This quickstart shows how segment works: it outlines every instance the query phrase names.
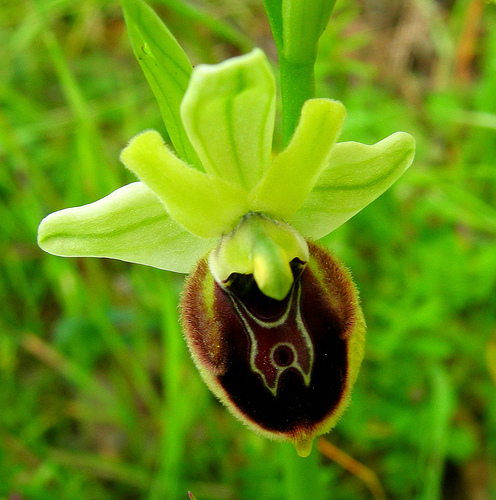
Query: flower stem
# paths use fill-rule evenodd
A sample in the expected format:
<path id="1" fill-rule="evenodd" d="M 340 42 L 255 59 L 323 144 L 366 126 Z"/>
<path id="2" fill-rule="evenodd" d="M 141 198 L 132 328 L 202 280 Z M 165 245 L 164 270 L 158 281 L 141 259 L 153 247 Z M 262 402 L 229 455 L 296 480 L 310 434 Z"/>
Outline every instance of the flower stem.
<path id="1" fill-rule="evenodd" d="M 314 97 L 315 93 L 314 64 L 316 60 L 313 59 L 304 63 L 295 63 L 286 59 L 280 51 L 279 56 L 280 82 L 281 84 L 282 109 L 282 123 L 283 145 L 286 146 L 294 133 L 300 117 L 301 109 L 305 101 Z"/>
<path id="2" fill-rule="evenodd" d="M 281 496 L 285 500 L 300 500 L 306 498 L 316 500 L 324 498 L 322 484 L 319 479 L 318 468 L 318 451 L 314 449 L 309 457 L 303 458 L 298 456 L 293 445 L 285 442 L 280 444 L 280 457 L 284 475 L 284 490 Z"/>

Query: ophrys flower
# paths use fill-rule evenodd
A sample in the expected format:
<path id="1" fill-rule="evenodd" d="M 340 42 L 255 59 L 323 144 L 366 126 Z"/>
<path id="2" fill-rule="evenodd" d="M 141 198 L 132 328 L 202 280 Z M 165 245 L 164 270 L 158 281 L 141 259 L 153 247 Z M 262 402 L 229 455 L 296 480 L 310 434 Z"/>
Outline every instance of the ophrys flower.
<path id="1" fill-rule="evenodd" d="M 187 165 L 171 151 L 156 131 L 146 131 L 133 138 L 121 155 L 121 161 L 141 179 L 92 204 L 51 213 L 39 226 L 39 246 L 55 255 L 109 257 L 190 274 L 181 303 L 184 331 L 194 360 L 208 386 L 243 422 L 270 438 L 293 440 L 300 454 L 308 454 L 313 437 L 329 430 L 344 411 L 363 356 L 365 326 L 356 291 L 348 272 L 325 250 L 313 242 L 332 231 L 385 191 L 414 160 L 414 139 L 401 131 L 372 146 L 351 142 L 335 143 L 346 115 L 342 103 L 328 99 L 311 99 L 304 104 L 298 126 L 288 146 L 272 159 L 272 149 L 276 88 L 271 69 L 262 51 L 255 51 L 213 66 L 201 65 L 195 68 L 181 106 L 181 116 L 187 135 L 203 166 L 203 171 Z"/>

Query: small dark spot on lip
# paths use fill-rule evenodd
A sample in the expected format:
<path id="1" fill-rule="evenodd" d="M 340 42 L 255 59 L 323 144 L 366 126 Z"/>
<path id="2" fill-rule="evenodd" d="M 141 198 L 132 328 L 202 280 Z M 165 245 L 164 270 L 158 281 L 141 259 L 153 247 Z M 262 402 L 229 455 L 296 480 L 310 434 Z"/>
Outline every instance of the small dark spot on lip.
<path id="1" fill-rule="evenodd" d="M 289 346 L 285 345 L 280 345 L 274 350 L 273 357 L 275 364 L 280 367 L 285 367 L 289 366 L 293 363 L 295 358 L 293 350 Z"/>

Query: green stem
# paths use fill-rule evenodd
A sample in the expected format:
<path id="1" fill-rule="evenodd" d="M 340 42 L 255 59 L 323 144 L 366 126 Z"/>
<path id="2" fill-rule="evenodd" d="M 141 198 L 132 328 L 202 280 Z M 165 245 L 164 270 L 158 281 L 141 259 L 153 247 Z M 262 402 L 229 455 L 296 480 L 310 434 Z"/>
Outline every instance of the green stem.
<path id="1" fill-rule="evenodd" d="M 282 130 L 284 147 L 288 144 L 298 124 L 302 107 L 305 101 L 315 96 L 315 88 L 314 69 L 315 59 L 311 59 L 310 62 L 296 64 L 286 59 L 279 49 L 279 61 L 282 107 Z M 323 492 L 318 479 L 318 453 L 315 449 L 309 457 L 303 458 L 298 456 L 293 445 L 289 443 L 282 443 L 281 448 L 281 458 L 284 472 L 285 500 L 300 500 L 304 498 L 310 498 L 317 500 L 323 498 Z"/>
<path id="2" fill-rule="evenodd" d="M 291 138 L 298 124 L 302 107 L 305 101 L 315 96 L 315 88 L 314 67 L 315 59 L 311 58 L 309 62 L 301 63 L 295 63 L 287 60 L 280 51 L 279 56 L 280 79 L 282 103 L 282 123 L 283 143 L 285 147 Z"/>
<path id="3" fill-rule="evenodd" d="M 309 457 L 303 458 L 298 456 L 293 445 L 289 443 L 280 443 L 280 456 L 284 474 L 284 486 L 285 490 L 281 496 L 285 500 L 298 500 L 307 499 L 318 500 L 324 498 L 322 483 L 319 480 L 318 470 L 319 466 L 318 461 L 318 452 L 315 448 Z"/>
<path id="4" fill-rule="evenodd" d="M 282 16 L 282 0 L 264 0 L 264 4 L 267 15 L 270 25 L 273 36 L 277 49 L 278 53 L 281 53 L 283 48 Z"/>

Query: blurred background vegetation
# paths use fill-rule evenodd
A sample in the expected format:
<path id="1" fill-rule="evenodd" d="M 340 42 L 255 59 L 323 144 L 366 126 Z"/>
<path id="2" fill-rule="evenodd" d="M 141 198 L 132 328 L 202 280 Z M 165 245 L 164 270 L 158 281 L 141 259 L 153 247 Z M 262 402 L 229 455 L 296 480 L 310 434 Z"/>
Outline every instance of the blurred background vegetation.
<path id="1" fill-rule="evenodd" d="M 0 500 L 96 499 L 186 499 L 188 489 L 201 499 L 283 500 L 286 496 L 279 447 L 258 437 L 234 420 L 208 392 L 192 365 L 178 327 L 176 305 L 184 277 L 116 261 L 59 258 L 44 254 L 35 244 L 38 221 L 54 210 L 95 201 L 133 178 L 118 162 L 119 151 L 134 134 L 149 127 L 165 133 L 157 105 L 132 52 L 118 1 L 111 0 L 1 0 L 0 15 Z M 363 479 L 372 470 L 390 499 L 493 500 L 496 493 L 496 5 L 478 0 L 340 0 L 321 42 L 317 70 L 317 95 L 340 99 L 349 111 L 341 139 L 373 143 L 400 129 L 415 135 L 419 147 L 415 163 L 393 188 L 326 239 L 326 243 L 354 272 L 369 327 L 365 359 L 348 412 L 327 440 L 368 468 L 365 472 L 348 459 L 348 471 L 334 452 L 319 456 L 319 472 L 328 500 L 382 498 L 380 489 L 370 491 Z M 193 63 L 218 61 L 261 45 L 273 59 L 275 52 L 261 0 L 154 0 L 150 2 L 183 45 Z"/>

